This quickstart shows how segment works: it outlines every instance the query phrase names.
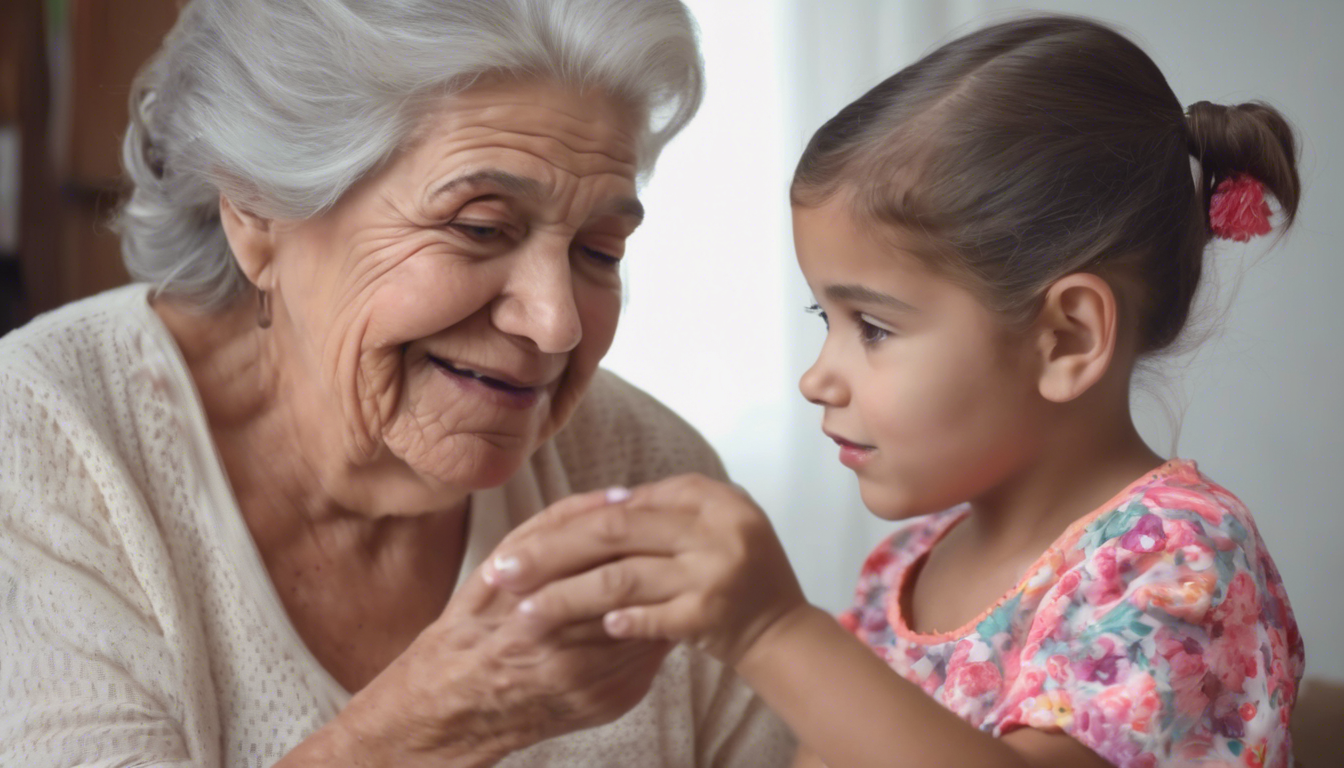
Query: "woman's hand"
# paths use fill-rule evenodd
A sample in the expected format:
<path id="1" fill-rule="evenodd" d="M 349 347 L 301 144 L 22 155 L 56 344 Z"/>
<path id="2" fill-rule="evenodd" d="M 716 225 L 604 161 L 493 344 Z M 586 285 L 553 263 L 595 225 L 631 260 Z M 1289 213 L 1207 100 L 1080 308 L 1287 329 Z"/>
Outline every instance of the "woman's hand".
<path id="1" fill-rule="evenodd" d="M 626 499 L 617 493 L 606 506 L 572 499 L 561 502 L 514 531 L 496 550 L 496 556 L 486 564 L 486 576 L 506 590 L 527 597 L 519 607 L 538 627 L 549 630 L 558 622 L 579 617 L 601 619 L 610 636 L 622 638 L 663 638 L 690 642 L 729 665 L 736 665 L 761 638 L 785 618 L 809 607 L 768 519 L 746 494 L 736 488 L 698 475 L 684 475 L 634 489 Z"/>
<path id="2" fill-rule="evenodd" d="M 615 720 L 644 698 L 671 643 L 611 638 L 597 618 L 554 611 L 545 623 L 517 610 L 520 597 L 487 584 L 479 568 L 461 587 L 438 620 L 428 628 L 393 663 L 353 698 L 344 710 L 308 744 L 292 753 L 277 766 L 327 765 L 334 756 L 344 765 L 453 766 L 490 765 L 505 755 L 551 737 Z M 604 504 L 602 492 L 569 498 L 571 508 Z"/>

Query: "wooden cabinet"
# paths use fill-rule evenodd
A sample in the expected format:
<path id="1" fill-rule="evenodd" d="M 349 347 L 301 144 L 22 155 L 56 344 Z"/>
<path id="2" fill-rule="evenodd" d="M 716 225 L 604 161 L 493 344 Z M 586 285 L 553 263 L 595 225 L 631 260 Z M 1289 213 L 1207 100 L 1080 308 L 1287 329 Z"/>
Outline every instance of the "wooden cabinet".
<path id="1" fill-rule="evenodd" d="M 0 88 L 13 87 L 17 92 L 0 91 L 16 108 L 22 148 L 19 259 L 22 277 L 23 308 L 16 314 L 25 317 L 126 282 L 118 238 L 107 225 L 123 190 L 120 167 L 120 144 L 127 122 L 127 102 L 132 78 L 177 18 L 177 0 L 0 0 Z M 12 86 L 3 85 L 7 73 Z"/>

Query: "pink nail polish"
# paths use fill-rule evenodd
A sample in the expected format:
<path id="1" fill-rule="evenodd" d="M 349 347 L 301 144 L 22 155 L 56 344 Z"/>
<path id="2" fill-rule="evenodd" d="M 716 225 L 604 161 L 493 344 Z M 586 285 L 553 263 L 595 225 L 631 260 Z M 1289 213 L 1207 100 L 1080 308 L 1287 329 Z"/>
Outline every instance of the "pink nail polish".
<path id="1" fill-rule="evenodd" d="M 623 487 L 613 487 L 606 490 L 605 499 L 608 504 L 614 504 L 626 501 L 630 498 L 631 494 L 630 489 Z"/>
<path id="2" fill-rule="evenodd" d="M 517 557 L 501 555 L 494 558 L 491 564 L 491 570 L 494 575 L 494 581 L 497 581 L 510 578 L 518 573 L 520 569 L 520 563 Z"/>

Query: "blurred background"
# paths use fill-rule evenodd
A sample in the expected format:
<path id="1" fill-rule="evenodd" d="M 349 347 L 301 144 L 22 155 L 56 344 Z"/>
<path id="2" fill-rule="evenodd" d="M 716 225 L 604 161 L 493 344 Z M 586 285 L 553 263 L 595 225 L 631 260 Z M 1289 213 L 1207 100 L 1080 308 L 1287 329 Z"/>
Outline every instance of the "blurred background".
<path id="1" fill-rule="evenodd" d="M 1344 470 L 1344 260 L 1340 247 L 1344 206 L 1344 3 L 1333 0 L 1060 0 L 1024 4 L 983 0 L 686 0 L 700 25 L 708 78 L 708 97 L 698 118 L 667 150 L 642 196 L 650 216 L 631 242 L 626 269 L 628 303 L 607 366 L 664 401 L 698 428 L 719 451 L 733 476 L 770 512 L 812 600 L 833 611 L 847 604 L 861 558 L 895 526 L 868 515 L 832 443 L 819 433 L 820 411 L 802 401 L 795 384 L 821 345 L 822 324 L 802 311 L 812 301 L 793 260 L 786 191 L 794 163 L 813 130 L 847 102 L 932 48 L 966 31 L 1032 10 L 1084 14 L 1111 22 L 1149 51 L 1183 102 L 1268 100 L 1301 130 L 1304 195 L 1296 230 L 1275 244 L 1221 245 L 1210 252 L 1210 276 L 1192 332 L 1205 340 L 1191 353 L 1160 360 L 1134 392 L 1144 433 L 1158 452 L 1190 458 L 1248 502 L 1284 576 L 1307 644 L 1308 665 L 1299 749 L 1307 766 L 1340 765 L 1337 735 L 1344 722 L 1344 509 L 1332 484 Z M 44 310 L 125 281 L 116 240 L 104 223 L 119 191 L 117 154 L 130 78 L 176 16 L 175 0 L 0 0 L 0 333 Z"/>

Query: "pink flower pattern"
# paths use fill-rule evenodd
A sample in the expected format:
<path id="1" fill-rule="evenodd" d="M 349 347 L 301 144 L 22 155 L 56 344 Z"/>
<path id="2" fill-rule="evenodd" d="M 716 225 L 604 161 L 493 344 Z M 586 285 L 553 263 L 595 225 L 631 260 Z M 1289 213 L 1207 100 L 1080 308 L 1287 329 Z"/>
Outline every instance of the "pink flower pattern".
<path id="1" fill-rule="evenodd" d="M 876 548 L 863 565 L 854 605 L 838 617 L 843 625 L 871 647 L 898 672 L 977 728 L 1000 736 L 1023 726 L 1068 734 L 1114 765 L 1130 768 L 1182 765 L 1289 767 L 1292 748 L 1287 728 L 1304 666 L 1304 649 L 1280 576 L 1244 504 L 1201 474 L 1192 461 L 1173 460 L 1137 481 L 1106 505 L 1074 523 L 1027 571 L 1018 586 L 961 630 L 933 635 L 911 631 L 901 615 L 899 596 L 909 569 L 970 511 L 962 506 L 911 521 Z"/>

